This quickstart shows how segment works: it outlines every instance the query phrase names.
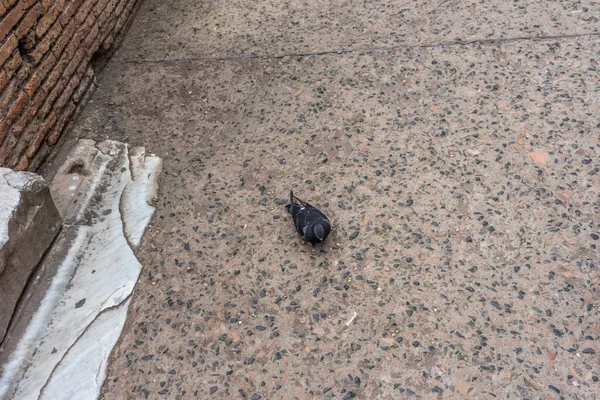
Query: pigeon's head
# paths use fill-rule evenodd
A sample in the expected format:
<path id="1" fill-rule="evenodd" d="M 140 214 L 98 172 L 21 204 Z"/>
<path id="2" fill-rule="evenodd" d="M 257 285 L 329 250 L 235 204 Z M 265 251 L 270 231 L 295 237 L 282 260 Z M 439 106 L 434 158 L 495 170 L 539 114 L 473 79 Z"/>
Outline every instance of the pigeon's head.
<path id="1" fill-rule="evenodd" d="M 328 232 L 323 224 L 317 223 L 308 229 L 305 235 L 305 240 L 310 243 L 315 244 L 323 242 L 327 236 L 329 232 Z"/>
<path id="2" fill-rule="evenodd" d="M 318 224 L 313 227 L 313 231 L 317 239 L 322 242 L 325 238 L 325 230 L 323 226 L 324 225 Z"/>

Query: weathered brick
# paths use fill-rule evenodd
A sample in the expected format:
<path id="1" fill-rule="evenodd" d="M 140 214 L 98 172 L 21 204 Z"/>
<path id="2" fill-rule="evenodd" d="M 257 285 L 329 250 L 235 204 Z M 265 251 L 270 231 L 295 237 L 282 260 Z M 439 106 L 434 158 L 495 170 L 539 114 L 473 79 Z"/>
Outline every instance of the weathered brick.
<path id="1" fill-rule="evenodd" d="M 114 43 L 115 35 L 114 31 L 110 31 L 108 35 L 104 38 L 104 40 L 101 45 L 101 50 L 104 52 L 108 52 L 113 43 Z"/>
<path id="2" fill-rule="evenodd" d="M 47 139 L 47 143 L 50 145 L 54 145 L 58 140 L 66 123 L 72 115 L 76 108 L 76 106 L 74 103 L 70 102 L 64 109 L 61 114 L 61 115 L 58 119 L 56 124 Z"/>
<path id="3" fill-rule="evenodd" d="M 51 110 L 54 102 L 58 97 L 62 91 L 67 86 L 68 80 L 64 78 L 59 79 L 57 83 L 47 97 L 39 112 L 41 117 L 46 117 Z"/>
<path id="4" fill-rule="evenodd" d="M 20 146 L 21 150 L 29 146 L 29 145 L 35 136 L 37 131 L 38 131 L 41 124 L 40 119 L 35 115 L 25 126 L 22 130 L 19 137 L 19 142 L 18 146 Z"/>
<path id="5" fill-rule="evenodd" d="M 100 31 L 100 35 L 102 42 L 110 33 L 115 31 L 115 27 L 118 23 L 118 19 L 116 18 L 112 18 L 107 20 L 105 24 L 98 26 L 102 26 L 102 28 Z"/>
<path id="6" fill-rule="evenodd" d="M 115 32 L 120 32 L 123 28 L 127 22 L 128 18 L 129 17 L 125 14 L 122 14 L 119 18 L 116 25 L 114 29 Z"/>
<path id="7" fill-rule="evenodd" d="M 40 108 L 47 96 L 47 94 L 41 90 L 36 92 L 35 96 L 32 98 L 31 102 L 32 106 L 36 109 L 36 111 Z"/>
<path id="8" fill-rule="evenodd" d="M 83 76 L 81 79 L 81 82 L 79 86 L 72 96 L 72 102 L 79 103 L 88 89 L 94 77 L 93 69 L 88 65 Z"/>
<path id="9" fill-rule="evenodd" d="M 8 167 L 10 168 L 14 166 L 7 164 L 7 160 L 10 155 L 12 150 L 17 143 L 18 142 L 17 138 L 9 134 L 5 138 L 0 147 L 0 167 Z"/>
<path id="10" fill-rule="evenodd" d="M 77 68 L 86 54 L 85 49 L 85 47 L 81 47 L 83 48 L 78 49 L 68 65 L 67 66 L 64 71 L 64 76 L 70 77 Z"/>
<path id="11" fill-rule="evenodd" d="M 32 75 L 24 90 L 30 97 L 34 95 L 35 91 L 37 90 L 41 83 L 46 77 L 52 68 L 56 63 L 56 58 L 51 51 L 41 63 Z"/>
<path id="12" fill-rule="evenodd" d="M 23 61 L 18 51 L 15 50 L 10 58 L 7 60 L 2 68 L 7 74 L 11 79 L 15 73 L 21 66 L 23 62 Z"/>
<path id="13" fill-rule="evenodd" d="M 130 13 L 132 12 L 138 1 L 139 0 L 130 0 L 126 6 L 127 12 Z"/>
<path id="14" fill-rule="evenodd" d="M 99 46 L 98 37 L 99 39 L 99 30 L 98 25 L 94 24 L 94 25 L 88 35 L 85 39 L 83 46 L 86 50 L 86 51 L 89 57 L 90 56 L 96 51 Z"/>
<path id="15" fill-rule="evenodd" d="M 13 80 L 15 80 L 19 86 L 23 85 L 31 75 L 33 68 L 30 64 L 26 63 L 22 63 L 16 72 L 16 73 L 13 78 Z"/>
<path id="16" fill-rule="evenodd" d="M 8 9 L 8 8 L 1 0 L 0 3 L 0 17 L 3 17 L 6 13 Z"/>
<path id="17" fill-rule="evenodd" d="M 6 136 L 10 127 L 10 125 L 5 121 L 0 121 L 0 143 L 2 143 L 2 142 Z"/>
<path id="18" fill-rule="evenodd" d="M 15 35 L 11 34 L 4 42 L 0 47 L 0 65 L 4 64 L 4 63 L 11 55 L 18 45 L 18 40 L 17 40 Z"/>
<path id="19" fill-rule="evenodd" d="M 53 127 L 57 120 L 57 116 L 55 112 L 51 111 L 50 113 L 43 122 L 41 126 L 42 133 L 43 132 L 48 133 L 52 127 Z"/>
<path id="20" fill-rule="evenodd" d="M 90 62 L 85 59 L 84 58 L 75 71 L 75 74 L 81 79 L 85 73 L 88 66 L 89 63 L 90 65 Z"/>
<path id="21" fill-rule="evenodd" d="M 41 144 L 50 130 L 56 123 L 56 115 L 53 110 L 48 117 L 39 125 L 39 129 L 36 131 L 30 144 L 26 151 L 27 158 L 32 158 L 35 154 L 39 148 Z"/>
<path id="22" fill-rule="evenodd" d="M 10 77 L 12 77 L 16 71 L 20 68 L 23 62 L 19 52 L 15 50 L 12 55 L 5 63 L 3 67 L 3 68 L 9 76 Z"/>
<path id="23" fill-rule="evenodd" d="M 64 6 L 65 0 L 57 0 L 49 9 L 44 16 L 40 19 L 36 25 L 35 33 L 37 38 L 41 38 L 45 33 L 54 23 L 61 12 Z"/>
<path id="24" fill-rule="evenodd" d="M 71 98 L 71 96 L 79 84 L 80 80 L 79 76 L 76 74 L 74 74 L 69 81 L 59 97 L 54 104 L 53 108 L 56 112 L 60 112 L 66 104 Z"/>
<path id="25" fill-rule="evenodd" d="M 73 16 L 80 6 L 83 0 L 69 0 L 63 10 L 62 14 L 60 15 L 59 19 L 62 25 L 65 26 L 67 25 L 71 17 Z"/>
<path id="26" fill-rule="evenodd" d="M 51 44 L 53 39 L 44 39 L 37 43 L 31 51 L 27 54 L 29 58 L 34 64 L 38 64 L 50 49 Z"/>
<path id="27" fill-rule="evenodd" d="M 23 82 L 22 78 L 25 73 L 21 71 L 23 70 L 26 72 L 25 68 L 22 67 L 17 73 L 10 81 L 0 95 L 0 115 L 3 115 L 4 119 L 8 115 L 9 111 L 14 105 L 15 100 L 18 98 L 22 91 L 20 86 Z"/>
<path id="28" fill-rule="evenodd" d="M 98 17 L 103 13 L 106 8 L 106 7 L 110 0 L 98 0 L 95 7 L 94 6 L 93 12 L 96 16 L 97 17 Z"/>
<path id="29" fill-rule="evenodd" d="M 14 137 L 17 141 L 10 151 L 7 158 L 6 159 L 6 163 L 12 167 L 9 167 L 15 169 L 16 166 L 21 157 L 21 153 L 17 152 L 17 148 L 19 144 L 19 138 L 9 133 L 9 137 L 12 138 Z"/>
<path id="30" fill-rule="evenodd" d="M 21 92 L 17 97 L 15 101 L 11 106 L 8 111 L 5 117 L 5 121 L 11 124 L 23 111 L 27 105 L 29 101 L 29 96 L 25 92 Z"/>
<path id="31" fill-rule="evenodd" d="M 41 124 L 40 120 L 37 118 L 32 118 L 21 131 L 20 133 L 17 133 L 14 124 L 9 134 L 18 138 L 18 142 L 13 149 L 13 156 L 16 157 L 20 156 L 25 153 L 27 149 L 30 145 L 35 136 L 35 134 L 39 131 Z"/>
<path id="32" fill-rule="evenodd" d="M 100 26 L 104 28 L 107 26 L 107 22 L 109 21 L 111 16 L 111 12 L 106 10 L 99 15 L 96 21 L 99 27 Z"/>
<path id="33" fill-rule="evenodd" d="M 43 39 L 44 40 L 49 40 L 52 42 L 59 37 L 59 35 L 63 32 L 64 28 L 60 25 L 56 23 L 47 31 L 47 32 Z"/>
<path id="34" fill-rule="evenodd" d="M 52 45 L 56 39 L 62 31 L 62 26 L 56 21 L 55 23 L 46 34 L 42 40 L 36 44 L 32 51 L 28 54 L 32 62 L 35 64 L 39 63 L 43 57 L 49 50 Z"/>
<path id="35" fill-rule="evenodd" d="M 15 32 L 18 40 L 26 35 L 45 11 L 45 9 L 40 2 L 33 7 L 29 10 L 25 16 L 21 21 Z"/>
<path id="36" fill-rule="evenodd" d="M 54 54 L 60 55 L 64 49 L 66 45 L 70 42 L 77 28 L 77 23 L 72 20 L 64 29 L 52 47 L 52 50 Z"/>
<path id="37" fill-rule="evenodd" d="M 68 57 L 72 57 L 80 46 L 80 43 L 87 33 L 84 34 L 81 29 L 81 28 L 76 31 L 71 40 L 68 44 L 64 50 L 64 54 Z"/>
<path id="38" fill-rule="evenodd" d="M 49 93 L 56 84 L 61 78 L 68 64 L 72 61 L 73 55 L 69 54 L 65 51 L 58 59 L 55 64 L 52 70 L 43 83 L 41 87 L 45 92 Z"/>
<path id="39" fill-rule="evenodd" d="M 25 9 L 27 9 L 31 7 L 37 3 L 39 1 L 37 0 L 19 0 L 20 2 L 24 4 Z"/>
<path id="40" fill-rule="evenodd" d="M 114 10 L 114 15 L 117 16 L 121 16 L 122 14 L 122 12 L 125 8 L 126 3 L 127 5 L 127 0 L 121 0 L 116 6 Z M 128 13 L 123 13 L 128 15 L 125 16 L 129 17 Z"/>
<path id="41" fill-rule="evenodd" d="M 9 136 L 17 139 L 17 143 L 14 146 L 10 152 L 9 158 L 6 161 L 10 164 L 17 164 L 22 156 L 24 156 L 25 150 L 27 147 L 27 141 L 23 139 L 20 135 L 15 133 L 15 127 L 13 126 L 10 131 Z"/>
<path id="42" fill-rule="evenodd" d="M 4 89 L 0 94 L 0 115 L 5 115 L 5 114 L 12 103 L 12 100 L 16 95 L 18 91 L 18 86 L 17 82 L 13 79 L 11 79 Z"/>
<path id="43" fill-rule="evenodd" d="M 62 74 L 62 69 L 55 66 L 54 68 L 43 82 L 41 89 L 42 90 L 49 93 L 56 85 L 60 79 L 60 78 Z"/>
<path id="44" fill-rule="evenodd" d="M 24 14 L 25 12 L 25 6 L 24 2 L 19 2 L 9 12 L 6 16 L 4 16 L 0 22 L 0 40 L 4 40 L 17 24 Z"/>
<path id="45" fill-rule="evenodd" d="M 127 11 L 126 12 L 130 13 L 136 5 L 137 3 L 138 5 L 138 0 L 128 0 L 126 7 L 125 7 Z"/>
<path id="46" fill-rule="evenodd" d="M 10 131 L 15 137 L 19 138 L 21 133 L 34 116 L 36 110 L 28 106 L 23 113 L 21 113 L 19 118 L 16 122 L 12 123 Z"/>
<path id="47" fill-rule="evenodd" d="M 25 155 L 24 154 L 15 166 L 14 169 L 18 171 L 25 171 L 27 168 L 29 164 L 29 161 Z"/>
<path id="48" fill-rule="evenodd" d="M 108 0 L 104 2 L 105 4 L 101 14 L 97 16 L 99 20 L 100 19 L 102 15 L 103 14 L 105 15 L 104 16 L 109 18 L 116 19 L 116 14 L 114 14 L 115 8 L 116 7 L 119 0 Z"/>
<path id="49" fill-rule="evenodd" d="M 28 168 L 29 171 L 37 171 L 38 169 L 52 151 L 52 147 L 47 144 L 48 143 L 43 142 L 41 146 L 38 149 L 34 157 L 30 159 L 30 164 Z"/>
<path id="50" fill-rule="evenodd" d="M 117 5 L 120 0 L 110 0 L 106 6 L 105 11 L 113 12 Z"/>
<path id="51" fill-rule="evenodd" d="M 76 21 L 78 23 L 83 23 L 88 17 L 91 19 L 95 17 L 93 14 L 94 13 L 90 14 L 91 10 L 95 7 L 96 1 L 92 0 L 87 0 L 78 8 L 77 12 L 72 20 Z"/>
<path id="52" fill-rule="evenodd" d="M 38 118 L 32 118 L 19 135 L 15 135 L 14 126 L 11 130 L 11 134 L 18 137 L 18 142 L 14 148 L 14 152 L 18 153 L 19 155 L 25 152 L 26 149 L 30 146 L 36 135 L 39 130 L 41 124 Z"/>
<path id="53" fill-rule="evenodd" d="M 9 81 L 10 77 L 8 75 L 4 70 L 0 70 L 0 92 L 6 86 Z"/>
<path id="54" fill-rule="evenodd" d="M 81 24 L 79 28 L 75 34 L 75 37 L 83 43 L 85 39 L 89 34 L 93 27 L 95 23 L 95 21 L 91 19 L 87 19 L 84 23 Z"/>
<path id="55" fill-rule="evenodd" d="M 46 96 L 44 92 L 40 91 L 35 97 L 31 98 L 29 104 L 25 110 L 20 116 L 16 122 L 12 126 L 12 134 L 19 138 L 21 133 L 25 128 L 32 120 L 36 114 L 39 108 L 42 104 Z"/>
<path id="56" fill-rule="evenodd" d="M 28 158 L 32 158 L 35 154 L 39 148 L 41 144 L 45 138 L 46 132 L 42 132 L 42 131 L 38 129 L 37 131 L 30 142 L 29 146 L 26 151 L 26 153 L 25 153 Z"/>

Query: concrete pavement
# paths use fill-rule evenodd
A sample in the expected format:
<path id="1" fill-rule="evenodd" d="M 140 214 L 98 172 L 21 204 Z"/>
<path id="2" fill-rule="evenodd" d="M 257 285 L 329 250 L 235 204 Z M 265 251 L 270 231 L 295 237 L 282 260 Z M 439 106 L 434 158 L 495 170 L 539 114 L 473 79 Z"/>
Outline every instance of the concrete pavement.
<path id="1" fill-rule="evenodd" d="M 242 1 L 146 0 L 122 46 L 104 70 L 97 90 L 76 126 L 73 135 L 98 140 L 107 138 L 142 145 L 165 160 L 156 213 L 137 254 L 143 266 L 122 336 L 113 353 L 103 391 L 105 399 L 170 398 L 340 398 L 594 398 L 599 390 L 599 317 L 600 153 L 599 4 L 591 2 L 530 2 L 296 1 L 274 2 Z M 328 212 L 337 229 L 320 250 L 302 246 L 283 207 L 290 189 Z"/>

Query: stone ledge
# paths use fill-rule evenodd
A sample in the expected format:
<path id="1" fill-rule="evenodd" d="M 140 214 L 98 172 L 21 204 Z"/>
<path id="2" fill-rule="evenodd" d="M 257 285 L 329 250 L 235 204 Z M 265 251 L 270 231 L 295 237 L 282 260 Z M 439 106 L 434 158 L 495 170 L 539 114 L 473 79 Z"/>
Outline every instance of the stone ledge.
<path id="1" fill-rule="evenodd" d="M 50 188 L 56 207 L 64 222 L 63 228 L 37 273 L 35 280 L 46 282 L 47 286 L 31 295 L 24 295 L 5 342 L 0 349 L 0 399 L 48 399 L 97 398 L 104 380 L 108 357 L 119 336 L 125 321 L 134 286 L 142 268 L 134 253 L 154 212 L 153 202 L 157 192 L 157 181 L 162 165 L 162 159 L 146 154 L 143 147 L 130 148 L 124 143 L 109 141 L 99 143 L 89 140 L 79 140 L 53 176 Z"/>
<path id="2" fill-rule="evenodd" d="M 16 172 L 10 169 L 0 168 L 0 343 L 4 338 L 18 301 L 31 275 L 52 243 L 61 228 L 61 219 L 52 199 L 48 185 L 42 177 L 33 173 L 25 172 Z"/>

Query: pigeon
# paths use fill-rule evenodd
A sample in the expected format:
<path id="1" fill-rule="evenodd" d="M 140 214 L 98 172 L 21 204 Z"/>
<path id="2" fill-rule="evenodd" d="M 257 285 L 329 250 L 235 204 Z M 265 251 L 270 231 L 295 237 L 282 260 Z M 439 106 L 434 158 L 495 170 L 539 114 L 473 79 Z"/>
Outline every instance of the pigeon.
<path id="1" fill-rule="evenodd" d="M 319 210 L 310 204 L 295 197 L 292 190 L 290 193 L 290 204 L 286 206 L 286 209 L 292 216 L 295 227 L 297 231 L 305 242 L 309 242 L 312 245 L 323 242 L 327 237 L 331 231 L 331 224 L 328 218 Z"/>

